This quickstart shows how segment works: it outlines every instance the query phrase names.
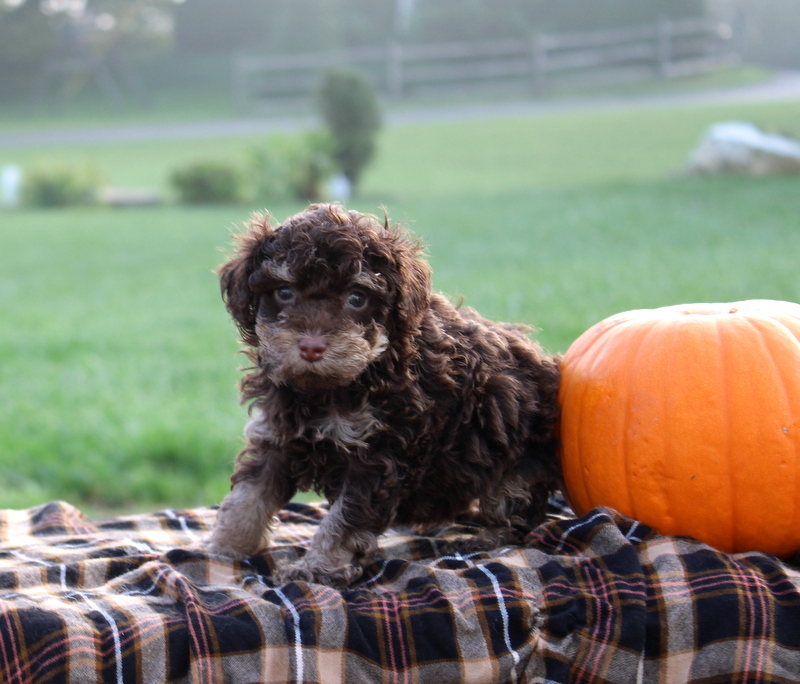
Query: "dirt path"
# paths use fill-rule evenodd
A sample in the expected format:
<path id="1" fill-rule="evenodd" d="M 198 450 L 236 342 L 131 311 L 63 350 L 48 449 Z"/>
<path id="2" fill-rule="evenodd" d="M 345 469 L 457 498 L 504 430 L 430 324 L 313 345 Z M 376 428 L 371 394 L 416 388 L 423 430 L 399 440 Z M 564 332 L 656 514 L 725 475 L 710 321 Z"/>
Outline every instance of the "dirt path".
<path id="1" fill-rule="evenodd" d="M 584 109 L 623 109 L 739 102 L 800 101 L 800 71 L 779 72 L 774 78 L 759 84 L 707 91 L 647 95 L 602 97 L 580 97 L 544 101 L 538 100 L 429 107 L 388 109 L 384 116 L 388 125 L 541 115 Z M 317 123 L 313 116 L 284 117 L 233 119 L 199 122 L 108 126 L 88 128 L 39 130 L 0 133 L 0 148 L 27 147 L 45 147 L 55 145 L 119 143 L 182 139 L 196 139 L 231 136 L 248 136 L 280 131 L 291 131 L 311 127 Z"/>

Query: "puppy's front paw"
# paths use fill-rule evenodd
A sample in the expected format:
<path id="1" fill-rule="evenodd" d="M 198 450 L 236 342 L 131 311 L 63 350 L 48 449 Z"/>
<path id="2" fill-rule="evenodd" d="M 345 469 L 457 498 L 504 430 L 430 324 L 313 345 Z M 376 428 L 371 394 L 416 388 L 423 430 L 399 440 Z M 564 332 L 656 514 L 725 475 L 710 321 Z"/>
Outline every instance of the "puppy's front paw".
<path id="1" fill-rule="evenodd" d="M 343 566 L 333 569 L 311 563 L 305 558 L 294 563 L 278 566 L 273 573 L 273 578 L 277 584 L 282 585 L 289 582 L 300 581 L 316 583 L 336 587 L 344 587 L 357 580 L 361 575 L 363 570 L 360 566 L 352 565 Z"/>
<path id="2" fill-rule="evenodd" d="M 312 582 L 316 581 L 313 570 L 302 560 L 297 562 L 289 564 L 279 564 L 273 571 L 273 578 L 277 585 L 281 585 L 295 581 L 299 581 Z"/>

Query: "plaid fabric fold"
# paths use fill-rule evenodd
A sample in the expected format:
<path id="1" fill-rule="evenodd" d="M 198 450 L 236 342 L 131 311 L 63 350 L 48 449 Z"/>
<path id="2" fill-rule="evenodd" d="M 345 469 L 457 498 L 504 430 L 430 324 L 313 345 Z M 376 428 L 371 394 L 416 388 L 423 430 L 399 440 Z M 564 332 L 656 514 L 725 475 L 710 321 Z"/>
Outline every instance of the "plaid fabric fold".
<path id="1" fill-rule="evenodd" d="M 278 586 L 270 580 L 275 563 L 299 557 L 326 513 L 325 507 L 293 503 L 281 514 L 273 548 L 242 563 L 206 555 L 200 542 L 214 520 L 215 510 L 166 511 L 93 522 L 67 503 L 55 502 L 25 511 L 0 511 L 0 680 L 6 683 L 169 682 L 579 682 L 626 684 L 630 682 L 788 682 L 800 679 L 800 572 L 764 553 L 726 555 L 691 539 L 663 537 L 643 525 L 602 508 L 576 519 L 560 499 L 552 500 L 549 521 L 530 534 L 525 545 L 478 554 L 443 556 L 436 550 L 442 540 L 390 532 L 381 539 L 380 554 L 359 583 L 343 590 L 301 582 Z M 470 526 L 453 526 L 447 537 L 474 533 Z"/>

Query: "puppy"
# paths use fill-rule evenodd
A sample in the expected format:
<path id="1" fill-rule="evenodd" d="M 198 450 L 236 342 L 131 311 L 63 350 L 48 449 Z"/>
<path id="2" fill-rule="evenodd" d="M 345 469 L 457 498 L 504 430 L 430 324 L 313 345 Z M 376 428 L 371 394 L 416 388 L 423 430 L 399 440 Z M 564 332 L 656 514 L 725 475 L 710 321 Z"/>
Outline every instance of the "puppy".
<path id="1" fill-rule="evenodd" d="M 457 309 L 444 297 L 430 292 L 430 270 L 421 257 L 421 246 L 396 227 L 334 204 L 316 204 L 274 228 L 268 216 L 253 216 L 247 232 L 237 238 L 238 250 L 219 270 L 223 297 L 254 365 L 241 382 L 243 402 L 251 401 L 243 448 L 208 544 L 211 552 L 242 559 L 267 546 L 273 517 L 299 490 L 323 493 L 332 505 L 301 561 L 275 570 L 278 582 L 296 579 L 339 585 L 354 582 L 377 550 L 377 536 L 393 525 L 432 527 L 472 512 L 475 520 L 497 533 L 498 544 L 511 525 L 531 527 L 543 521 L 548 494 L 558 487 L 557 437 L 559 360 L 544 353 L 523 327 L 489 322 L 469 308 Z"/>

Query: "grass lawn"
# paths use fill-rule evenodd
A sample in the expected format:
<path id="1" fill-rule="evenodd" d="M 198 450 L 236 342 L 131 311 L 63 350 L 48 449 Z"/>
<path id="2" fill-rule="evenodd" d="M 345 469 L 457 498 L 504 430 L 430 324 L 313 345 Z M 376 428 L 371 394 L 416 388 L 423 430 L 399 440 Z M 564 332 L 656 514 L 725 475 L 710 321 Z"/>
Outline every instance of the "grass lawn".
<path id="1" fill-rule="evenodd" d="M 694 301 L 725 301 L 762 297 L 800 301 L 800 178 L 740 179 L 687 179 L 677 176 L 684 158 L 704 126 L 719 119 L 748 118 L 768 128 L 800 132 L 800 104 L 787 104 L 591 112 L 503 120 L 395 127 L 382 132 L 379 158 L 365 179 L 362 198 L 351 206 L 376 213 L 382 205 L 428 243 L 436 289 L 459 296 L 489 317 L 536 324 L 543 345 L 561 352 L 589 325 L 619 310 Z M 230 230 L 247 218 L 252 206 L 188 209 L 166 205 L 149 209 L 18 210 L 0 216 L 0 506 L 21 507 L 60 497 L 93 512 L 216 503 L 224 493 L 245 418 L 236 393 L 238 357 L 235 332 L 224 311 L 212 269 L 223 260 Z M 164 189 L 171 166 L 181 160 L 207 156 L 237 159 L 254 139 L 48 150 L 48 155 L 98 159 L 114 184 Z M 0 165 L 40 152 L 0 150 Z M 270 208 L 279 220 L 303 207 L 284 205 Z"/>
<path id="2" fill-rule="evenodd" d="M 579 111 L 512 118 L 396 126 L 382 130 L 377 160 L 364 176 L 362 196 L 395 206 L 399 200 L 459 194 L 501 195 L 518 191 L 664 179 L 680 173 L 685 157 L 707 125 L 721 120 L 748 119 L 768 130 L 800 134 L 800 103 L 691 106 L 622 110 Z M 26 166 L 55 162 L 90 163 L 100 171 L 107 184 L 117 187 L 149 188 L 169 197 L 169 177 L 173 169 L 197 160 L 225 160 L 245 167 L 251 149 L 266 145 L 267 136 L 258 136 L 111 144 L 0 149 L 0 166 L 11 163 Z"/>

